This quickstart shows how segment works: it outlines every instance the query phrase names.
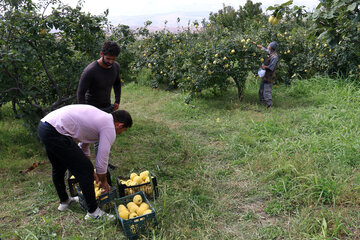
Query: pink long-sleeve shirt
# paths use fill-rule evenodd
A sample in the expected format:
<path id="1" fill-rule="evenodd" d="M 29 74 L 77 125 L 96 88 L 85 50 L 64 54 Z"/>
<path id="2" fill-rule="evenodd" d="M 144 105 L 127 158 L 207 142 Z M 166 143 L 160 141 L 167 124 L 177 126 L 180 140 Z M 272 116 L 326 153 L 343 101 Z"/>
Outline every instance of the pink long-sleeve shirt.
<path id="1" fill-rule="evenodd" d="M 40 120 L 46 122 L 53 126 L 60 134 L 72 137 L 76 141 L 80 141 L 79 147 L 82 149 L 85 155 L 90 155 L 89 147 L 90 143 L 99 142 L 98 152 L 96 157 L 95 164 L 96 172 L 99 174 L 103 174 L 107 173 L 108 161 L 111 147 L 116 138 L 114 122 L 112 115 L 90 105 L 76 104 L 65 106 L 50 113 Z"/>

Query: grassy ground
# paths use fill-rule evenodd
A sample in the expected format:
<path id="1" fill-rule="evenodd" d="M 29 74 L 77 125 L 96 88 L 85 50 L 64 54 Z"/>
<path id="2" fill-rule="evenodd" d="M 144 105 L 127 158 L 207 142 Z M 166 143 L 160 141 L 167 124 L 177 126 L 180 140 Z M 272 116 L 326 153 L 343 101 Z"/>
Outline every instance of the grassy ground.
<path id="1" fill-rule="evenodd" d="M 129 83 L 123 90 L 121 106 L 133 115 L 134 127 L 118 137 L 112 149 L 111 162 L 120 167 L 112 172 L 113 177 L 149 169 L 157 174 L 161 197 L 153 203 L 157 213 L 158 227 L 143 238 L 162 239 L 360 239 L 360 178 L 359 171 L 360 129 L 359 90 L 351 84 L 328 79 L 315 79 L 295 83 L 291 87 L 281 86 L 274 88 L 274 106 L 270 111 L 258 104 L 257 91 L 259 82 L 250 78 L 242 103 L 237 102 L 235 90 L 222 97 L 203 96 L 186 106 L 183 101 L 184 95 L 178 92 L 167 92 Z M 24 175 L 17 173 L 35 162 L 41 162 L 47 159 L 40 144 L 25 131 L 20 120 L 14 120 L 9 106 L 3 106 L 0 110 L 0 239 L 125 239 L 120 226 L 113 223 L 87 222 L 83 220 L 85 213 L 76 205 L 63 214 L 57 211 L 58 200 L 51 180 L 51 166 L 47 163 Z"/>

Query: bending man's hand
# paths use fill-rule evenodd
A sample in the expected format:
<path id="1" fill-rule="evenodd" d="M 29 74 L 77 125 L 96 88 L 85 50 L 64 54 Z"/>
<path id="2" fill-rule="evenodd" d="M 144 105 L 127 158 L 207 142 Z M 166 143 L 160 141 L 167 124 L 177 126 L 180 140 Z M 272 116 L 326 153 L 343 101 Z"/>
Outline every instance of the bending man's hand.
<path id="1" fill-rule="evenodd" d="M 119 104 L 118 103 L 114 103 L 113 107 L 113 111 L 117 110 L 119 108 Z"/>
<path id="2" fill-rule="evenodd" d="M 99 187 L 104 189 L 105 190 L 104 193 L 107 192 L 111 191 L 110 190 L 110 186 L 107 181 L 106 174 L 106 173 L 104 174 L 96 174 L 99 180 Z"/>

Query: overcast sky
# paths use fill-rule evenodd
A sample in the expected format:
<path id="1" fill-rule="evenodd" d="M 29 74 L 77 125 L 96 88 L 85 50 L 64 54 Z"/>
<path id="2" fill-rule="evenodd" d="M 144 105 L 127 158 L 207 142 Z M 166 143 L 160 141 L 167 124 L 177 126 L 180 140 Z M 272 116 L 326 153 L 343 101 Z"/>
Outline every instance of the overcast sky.
<path id="1" fill-rule="evenodd" d="M 125 1 L 123 0 L 85 0 L 83 9 L 94 14 L 99 14 L 103 12 L 107 9 L 109 9 L 109 16 L 116 16 L 121 15 L 125 16 L 148 15 L 181 11 L 179 12 L 203 11 L 214 12 L 222 8 L 223 3 L 233 6 L 236 10 L 240 5 L 243 6 L 247 0 L 197 0 L 136 0 Z M 318 0 L 294 0 L 294 5 L 303 5 L 309 8 L 310 10 L 316 7 L 319 2 Z M 271 5 L 285 3 L 287 0 L 272 1 L 274 0 L 263 0 L 259 1 L 253 0 L 253 2 L 261 2 L 265 8 Z M 62 2 L 69 4 L 72 6 L 76 6 L 77 0 L 63 0 Z"/>
<path id="2" fill-rule="evenodd" d="M 180 14 L 196 12 L 196 13 L 203 12 L 203 18 L 207 18 L 210 12 L 216 12 L 222 8 L 223 4 L 232 6 L 237 10 L 241 4 L 242 7 L 246 2 L 246 0 L 129 0 L 84 0 L 83 6 L 82 10 L 96 15 L 101 14 L 107 9 L 109 9 L 109 13 L 108 17 L 110 21 L 117 18 L 122 20 L 126 17 L 149 16 L 172 13 L 173 15 Z M 294 5 L 306 6 L 307 10 L 313 10 L 319 2 L 319 0 L 294 0 Z M 271 5 L 287 2 L 289 0 L 281 0 L 277 1 L 269 0 L 253 0 L 253 2 L 261 2 L 264 10 Z M 73 7 L 75 7 L 78 1 L 76 0 L 62 0 L 62 2 L 68 4 Z M 128 22 L 123 24 L 129 24 Z"/>

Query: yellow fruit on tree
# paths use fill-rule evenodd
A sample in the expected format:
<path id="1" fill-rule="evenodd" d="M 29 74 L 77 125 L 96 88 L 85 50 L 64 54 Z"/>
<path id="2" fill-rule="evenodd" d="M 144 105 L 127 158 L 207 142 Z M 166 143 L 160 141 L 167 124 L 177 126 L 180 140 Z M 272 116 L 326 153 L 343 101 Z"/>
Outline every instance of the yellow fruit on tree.
<path id="1" fill-rule="evenodd" d="M 274 21 L 275 17 L 271 15 L 271 17 L 270 15 L 268 22 L 269 20 L 269 23 L 273 24 L 273 19 Z"/>
<path id="2" fill-rule="evenodd" d="M 133 180 L 135 176 L 138 176 L 137 173 L 132 173 L 130 174 L 130 178 L 133 182 Z"/>
<path id="3" fill-rule="evenodd" d="M 233 48 L 230 53 L 233 54 L 235 53 L 235 50 Z"/>
<path id="4" fill-rule="evenodd" d="M 133 201 L 133 202 L 139 206 L 140 206 L 141 202 L 142 204 L 142 199 L 141 195 L 138 194 L 134 196 Z"/>
<path id="5" fill-rule="evenodd" d="M 272 25 L 274 25 L 278 23 L 278 18 L 275 17 L 272 23 Z"/>

